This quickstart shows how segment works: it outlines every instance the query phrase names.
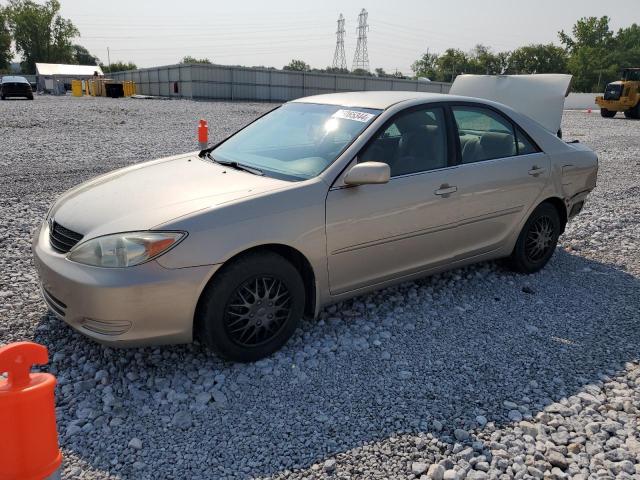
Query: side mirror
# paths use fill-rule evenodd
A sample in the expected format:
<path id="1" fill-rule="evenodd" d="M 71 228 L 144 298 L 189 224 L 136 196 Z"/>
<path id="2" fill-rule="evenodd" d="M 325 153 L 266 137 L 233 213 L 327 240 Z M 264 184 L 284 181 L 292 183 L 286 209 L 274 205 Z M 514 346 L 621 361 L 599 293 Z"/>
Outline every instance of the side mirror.
<path id="1" fill-rule="evenodd" d="M 348 172 L 344 178 L 344 183 L 348 185 L 384 184 L 390 180 L 390 168 L 388 164 L 380 162 L 365 162 L 354 165 Z"/>

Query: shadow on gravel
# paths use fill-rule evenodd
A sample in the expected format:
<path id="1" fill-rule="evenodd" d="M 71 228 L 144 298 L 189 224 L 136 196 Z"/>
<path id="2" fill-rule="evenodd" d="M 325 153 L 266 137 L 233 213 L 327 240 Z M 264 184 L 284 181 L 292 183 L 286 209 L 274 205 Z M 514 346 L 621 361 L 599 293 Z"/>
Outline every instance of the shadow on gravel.
<path id="1" fill-rule="evenodd" d="M 85 461 L 93 468 L 124 478 L 218 478 L 269 475 L 309 466 L 329 455 L 401 433 L 430 432 L 441 440 L 442 453 L 451 451 L 454 428 L 476 429 L 475 417 L 481 414 L 498 425 L 510 422 L 504 400 L 518 403 L 525 418 L 563 397 L 577 393 L 585 385 L 617 371 L 640 356 L 639 279 L 618 269 L 558 250 L 546 270 L 529 277 L 503 272 L 492 264 L 483 264 L 378 292 L 324 311 L 320 322 L 307 322 L 287 347 L 272 358 L 253 365 L 235 365 L 222 362 L 197 345 L 119 351 L 93 344 L 50 316 L 42 317 L 35 339 L 49 346 L 53 359 L 51 368 L 60 382 L 57 395 L 61 441 L 64 451 Z M 134 436 L 142 440 L 142 449 L 127 447 Z"/>

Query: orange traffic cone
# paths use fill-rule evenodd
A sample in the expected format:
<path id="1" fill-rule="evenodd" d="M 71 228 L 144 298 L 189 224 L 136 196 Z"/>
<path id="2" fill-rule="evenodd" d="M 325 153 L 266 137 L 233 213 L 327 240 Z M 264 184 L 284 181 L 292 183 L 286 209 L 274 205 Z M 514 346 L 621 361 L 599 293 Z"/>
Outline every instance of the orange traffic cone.
<path id="1" fill-rule="evenodd" d="M 208 128 L 207 121 L 203 119 L 199 120 L 198 135 L 199 146 L 201 150 L 207 149 L 208 143 Z"/>
<path id="2" fill-rule="evenodd" d="M 56 381 L 53 375 L 46 373 L 30 373 L 32 364 L 45 364 L 49 361 L 47 348 L 41 345 L 29 342 L 19 342 L 0 347 L 0 373 L 7 373 L 8 377 L 0 380 L 0 480 L 42 480 L 58 474 L 62 459 L 57 437 L 54 392 Z"/>

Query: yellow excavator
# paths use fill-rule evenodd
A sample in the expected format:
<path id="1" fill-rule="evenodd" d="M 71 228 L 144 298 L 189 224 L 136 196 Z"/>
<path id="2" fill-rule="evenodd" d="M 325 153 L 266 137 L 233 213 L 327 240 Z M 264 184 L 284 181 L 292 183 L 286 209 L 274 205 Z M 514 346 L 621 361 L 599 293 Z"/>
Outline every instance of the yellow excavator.
<path id="1" fill-rule="evenodd" d="M 607 85 L 603 96 L 598 96 L 595 101 L 600 107 L 601 116 L 607 118 L 611 118 L 615 116 L 617 112 L 622 111 L 627 118 L 640 119 L 640 68 L 627 68 L 623 70 L 622 80 L 610 83 Z"/>

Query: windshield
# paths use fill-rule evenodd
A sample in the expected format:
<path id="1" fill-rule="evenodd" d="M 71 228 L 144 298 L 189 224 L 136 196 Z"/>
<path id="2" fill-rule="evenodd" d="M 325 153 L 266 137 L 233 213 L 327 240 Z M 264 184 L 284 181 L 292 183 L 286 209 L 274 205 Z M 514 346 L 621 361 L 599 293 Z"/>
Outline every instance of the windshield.
<path id="1" fill-rule="evenodd" d="M 334 161 L 373 120 L 382 111 L 370 109 L 306 103 L 288 103 L 257 120 L 227 140 L 211 152 L 213 158 L 220 161 L 233 162 L 261 170 L 265 175 L 288 180 L 303 180 L 315 177 Z"/>

